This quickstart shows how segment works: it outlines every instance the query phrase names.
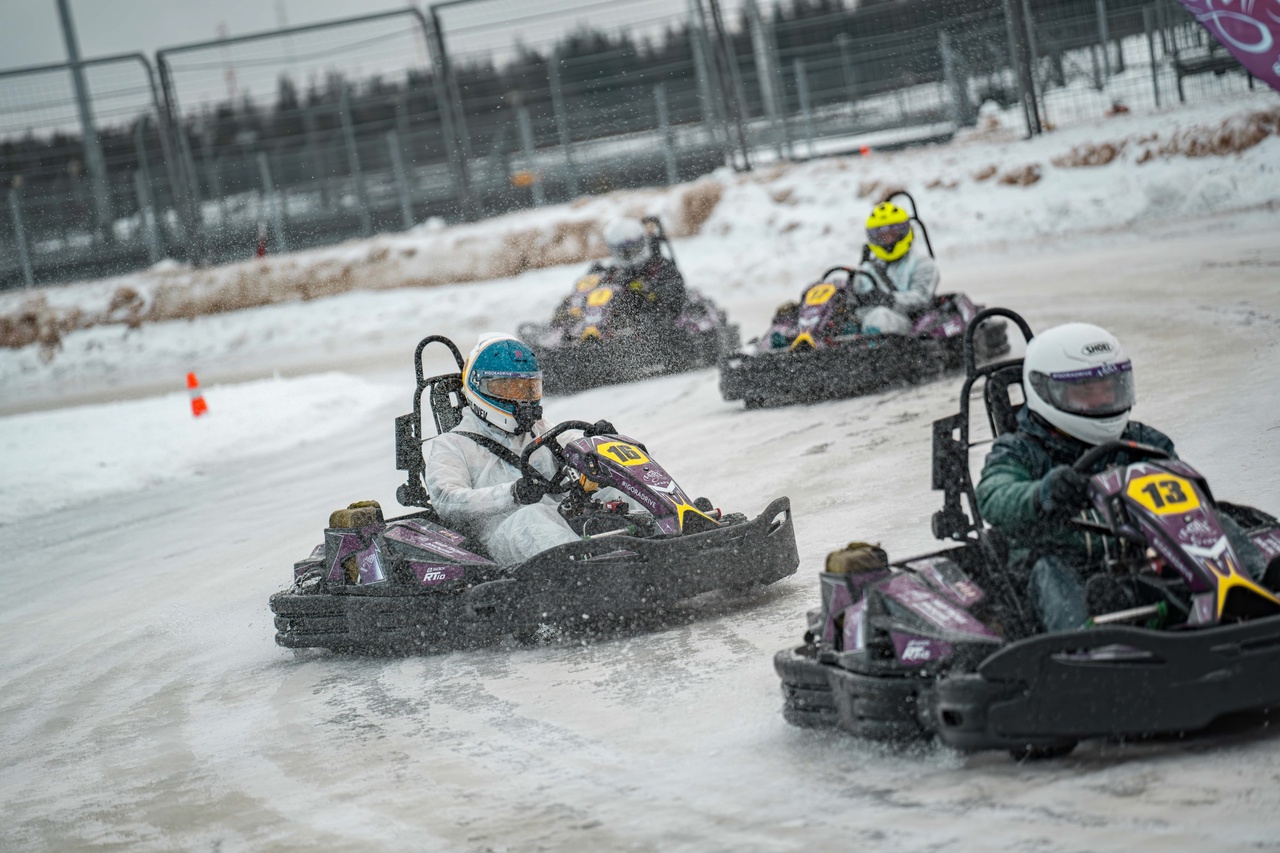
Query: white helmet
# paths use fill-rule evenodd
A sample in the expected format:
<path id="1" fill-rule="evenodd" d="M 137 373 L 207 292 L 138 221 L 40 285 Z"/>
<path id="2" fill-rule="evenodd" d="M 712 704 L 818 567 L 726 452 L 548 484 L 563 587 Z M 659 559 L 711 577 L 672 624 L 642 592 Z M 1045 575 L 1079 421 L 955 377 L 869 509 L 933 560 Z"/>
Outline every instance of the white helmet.
<path id="1" fill-rule="evenodd" d="M 603 238 L 616 264 L 623 267 L 632 268 L 640 266 L 647 262 L 651 256 L 650 239 L 643 225 L 635 219 L 619 218 L 610 221 L 603 230 Z"/>
<path id="2" fill-rule="evenodd" d="M 1131 363 L 1117 339 L 1099 326 L 1081 323 L 1070 323 L 1055 327 L 1035 336 L 1028 344 L 1023 366 L 1023 388 L 1029 408 L 1062 432 L 1091 445 L 1119 439 L 1125 430 L 1135 398 Z"/>

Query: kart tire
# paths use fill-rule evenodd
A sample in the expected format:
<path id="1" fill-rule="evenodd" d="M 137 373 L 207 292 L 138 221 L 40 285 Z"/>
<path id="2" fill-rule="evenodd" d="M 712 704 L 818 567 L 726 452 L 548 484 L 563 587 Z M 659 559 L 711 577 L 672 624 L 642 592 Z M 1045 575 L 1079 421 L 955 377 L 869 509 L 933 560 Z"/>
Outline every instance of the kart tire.
<path id="1" fill-rule="evenodd" d="M 272 597 L 269 603 L 274 613 L 281 616 L 308 615 L 339 615 L 343 613 L 343 602 L 330 595 L 313 595 L 284 593 Z"/>
<path id="2" fill-rule="evenodd" d="M 813 710 L 801 709 L 784 704 L 783 711 L 783 717 L 786 722 L 797 727 L 815 729 L 839 727 L 839 715 L 833 710 Z"/>
<path id="3" fill-rule="evenodd" d="M 929 735 L 921 724 L 918 714 L 918 696 L 921 682 L 912 677 L 872 676 L 839 669 L 832 671 L 830 677 L 835 703 L 840 715 L 841 726 L 856 736 L 877 740 L 900 742 L 926 739 Z"/>
<path id="4" fill-rule="evenodd" d="M 828 674 L 829 667 L 816 661 L 816 647 L 809 645 L 780 650 L 774 657 L 774 668 L 784 684 L 792 687 L 831 690 Z"/>
<path id="5" fill-rule="evenodd" d="M 835 701 L 830 687 L 816 688 L 807 688 L 790 686 L 784 683 L 782 689 L 785 705 L 799 710 L 836 712 Z"/>

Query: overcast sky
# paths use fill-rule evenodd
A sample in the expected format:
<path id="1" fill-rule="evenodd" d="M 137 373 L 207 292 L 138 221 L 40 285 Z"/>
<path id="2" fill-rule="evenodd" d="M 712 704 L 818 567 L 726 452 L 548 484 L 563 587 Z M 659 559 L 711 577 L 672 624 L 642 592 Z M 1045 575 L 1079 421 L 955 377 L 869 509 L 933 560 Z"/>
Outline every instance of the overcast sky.
<path id="1" fill-rule="evenodd" d="M 220 24 L 233 36 L 277 28 L 282 17 L 292 26 L 406 7 L 406 0 L 69 0 L 84 58 L 140 51 L 152 56 L 158 48 L 217 38 Z M 606 28 L 637 20 L 649 20 L 683 14 L 688 0 L 629 0 L 625 2 L 597 0 L 489 0 L 444 12 L 445 29 L 466 27 L 459 35 L 460 47 L 503 46 L 519 32 L 526 41 L 551 36 L 551 29 L 562 30 L 583 22 Z M 54 0 L 0 0 L 0 70 L 65 61 L 66 57 Z M 514 18 L 527 18 L 519 27 L 503 24 Z M 737 8 L 739 0 L 727 0 L 725 8 Z"/>

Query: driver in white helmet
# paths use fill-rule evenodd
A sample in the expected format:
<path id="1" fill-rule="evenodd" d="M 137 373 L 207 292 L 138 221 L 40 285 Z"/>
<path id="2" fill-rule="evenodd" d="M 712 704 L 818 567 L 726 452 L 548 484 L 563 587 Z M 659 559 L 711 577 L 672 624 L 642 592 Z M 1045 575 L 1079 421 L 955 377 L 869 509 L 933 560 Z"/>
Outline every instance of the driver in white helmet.
<path id="1" fill-rule="evenodd" d="M 466 361 L 463 372 L 464 396 L 468 405 L 460 423 L 450 431 L 429 440 L 425 454 L 425 483 L 433 506 L 445 525 L 478 539 L 496 561 L 505 565 L 517 564 L 551 547 L 580 539 L 557 511 L 557 499 L 546 494 L 545 484 L 523 478 L 516 462 L 527 445 L 548 428 L 542 419 L 541 396 L 542 374 L 532 349 L 509 334 L 483 334 Z M 530 458 L 533 466 L 546 477 L 555 476 L 549 452 L 539 451 Z M 600 432 L 613 432 L 611 425 L 602 420 L 594 427 Z"/>
<path id="2" fill-rule="evenodd" d="M 1115 337 L 1096 325 L 1070 322 L 1036 335 L 1028 344 L 1023 366 L 1023 390 L 1026 402 L 1017 415 L 1017 430 L 997 438 L 986 460 L 976 491 L 982 517 L 1009 539 L 1010 563 L 1017 577 L 1025 577 L 1031 606 L 1047 632 L 1079 629 L 1094 609 L 1122 609 L 1124 602 L 1101 601 L 1111 590 L 1104 584 L 1093 584 L 1086 596 L 1087 577 L 1104 566 L 1108 550 L 1116 545 L 1107 538 L 1067 524 L 1070 519 L 1086 514 L 1088 476 L 1113 465 L 1133 462 L 1121 451 L 1101 460 L 1087 473 L 1076 472 L 1071 466 L 1091 448 L 1109 440 L 1124 439 L 1159 448 L 1175 457 L 1173 442 L 1163 433 L 1128 418 L 1135 400 L 1132 363 Z"/>
<path id="3" fill-rule="evenodd" d="M 674 261 L 664 256 L 660 248 L 661 237 L 651 233 L 642 222 L 633 218 L 617 218 L 608 222 L 603 231 L 603 237 L 611 256 L 594 268 L 630 290 L 639 305 L 650 309 L 653 316 L 674 319 L 683 306 L 685 298 L 684 280 Z"/>

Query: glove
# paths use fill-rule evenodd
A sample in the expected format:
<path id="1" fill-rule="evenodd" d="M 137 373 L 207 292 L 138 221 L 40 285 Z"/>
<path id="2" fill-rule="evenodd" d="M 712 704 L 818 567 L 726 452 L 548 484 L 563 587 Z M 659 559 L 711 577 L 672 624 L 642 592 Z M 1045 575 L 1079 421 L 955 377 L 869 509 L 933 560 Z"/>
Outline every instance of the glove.
<path id="1" fill-rule="evenodd" d="M 1087 506 L 1087 490 L 1089 478 L 1068 466 L 1062 465 L 1054 468 L 1042 479 L 1038 495 L 1039 503 L 1042 510 L 1051 515 L 1069 515 Z"/>
<path id="2" fill-rule="evenodd" d="M 588 437 L 606 434 L 616 434 L 617 430 L 611 422 L 607 420 L 601 419 L 588 428 L 583 430 L 583 434 Z"/>
<path id="3" fill-rule="evenodd" d="M 520 478 L 513 482 L 511 492 L 516 503 L 522 505 L 529 505 L 537 503 L 547 494 L 547 485 L 524 478 Z"/>
<path id="4" fill-rule="evenodd" d="M 892 307 L 894 303 L 894 297 L 882 289 L 878 287 L 858 295 L 859 303 L 864 307 Z"/>

